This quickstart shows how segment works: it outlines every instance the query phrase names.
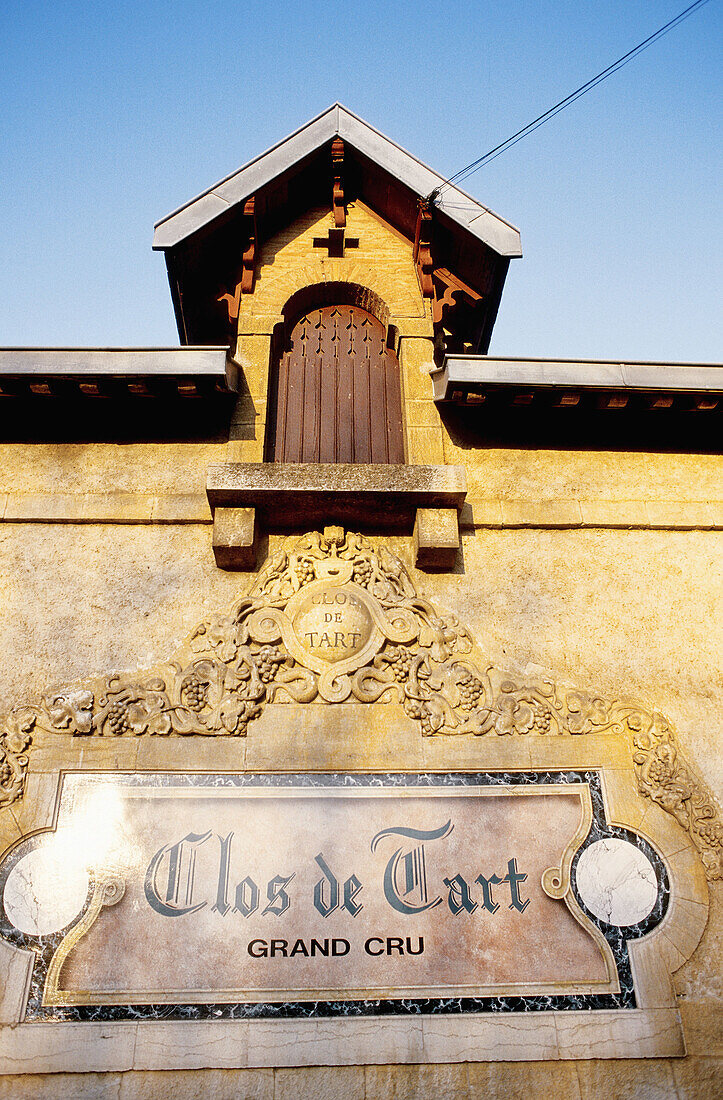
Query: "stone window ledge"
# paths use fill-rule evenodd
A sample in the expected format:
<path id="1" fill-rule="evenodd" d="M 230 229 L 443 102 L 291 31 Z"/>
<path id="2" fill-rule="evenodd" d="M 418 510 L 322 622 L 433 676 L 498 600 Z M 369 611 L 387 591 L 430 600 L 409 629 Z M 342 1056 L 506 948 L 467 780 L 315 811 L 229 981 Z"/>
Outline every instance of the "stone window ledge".
<path id="1" fill-rule="evenodd" d="M 254 507 L 267 527 L 307 527 L 314 523 L 355 523 L 382 531 L 400 531 L 411 530 L 417 508 L 453 508 L 459 511 L 464 503 L 467 490 L 465 468 L 455 466 L 340 464 L 235 463 L 208 467 L 207 494 L 211 507 Z"/>
<path id="2" fill-rule="evenodd" d="M 258 523 L 268 530 L 304 529 L 336 523 L 379 532 L 414 533 L 417 565 L 451 568 L 459 547 L 458 516 L 466 498 L 466 475 L 463 467 L 422 465 L 237 463 L 209 467 L 207 478 L 207 495 L 214 514 L 214 552 L 220 568 L 248 568 L 254 563 Z"/>

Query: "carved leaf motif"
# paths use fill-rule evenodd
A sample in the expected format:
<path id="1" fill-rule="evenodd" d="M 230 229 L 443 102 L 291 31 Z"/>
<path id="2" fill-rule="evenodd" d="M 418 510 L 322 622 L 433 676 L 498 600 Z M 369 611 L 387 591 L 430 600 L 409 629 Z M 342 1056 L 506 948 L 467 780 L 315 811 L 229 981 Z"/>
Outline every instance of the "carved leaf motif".
<path id="1" fill-rule="evenodd" d="M 5 749 L 13 754 L 21 753 L 31 743 L 32 733 L 36 725 L 38 713 L 36 708 L 28 707 L 19 707 L 10 712 L 6 721 L 6 731 L 2 742 Z"/>
<path id="2" fill-rule="evenodd" d="M 61 693 L 50 697 L 43 697 L 43 704 L 51 727 L 57 730 L 63 729 L 75 733 L 86 734 L 91 732 L 92 720 L 92 710 L 94 699 L 93 693 L 83 689 Z"/>
<path id="3" fill-rule="evenodd" d="M 460 728 L 459 733 L 469 733 L 475 736 L 480 736 L 489 732 L 493 729 L 495 716 L 491 711 L 484 707 L 480 707 L 472 713 L 469 717 L 465 719 Z"/>
<path id="4" fill-rule="evenodd" d="M 212 651 L 224 662 L 229 663 L 233 661 L 237 654 L 239 642 L 236 623 L 232 618 L 215 614 L 212 619 L 199 625 L 194 631 L 190 640 L 192 649 L 197 652 Z"/>
<path id="5" fill-rule="evenodd" d="M 610 724 L 609 705 L 600 697 L 577 691 L 567 693 L 566 703 L 568 713 L 567 728 L 571 734 L 584 734 L 600 730 Z"/>
<path id="6" fill-rule="evenodd" d="M 441 696 L 432 696 L 426 703 L 426 709 L 432 733 L 452 730 L 458 725 L 458 721 L 454 715 L 452 709 Z"/>
<path id="7" fill-rule="evenodd" d="M 0 733 L 0 808 L 9 805 L 22 795 L 28 766 L 28 758 L 23 751 L 30 746 L 37 718 L 37 709 L 29 707 L 21 707 L 13 710 L 7 718 L 5 731 Z"/>
<path id="8" fill-rule="evenodd" d="M 223 700 L 219 706 L 218 711 L 220 723 L 229 733 L 235 733 L 241 723 L 241 719 L 254 712 L 253 706 L 248 707 L 247 701 L 236 695 L 228 695 Z"/>

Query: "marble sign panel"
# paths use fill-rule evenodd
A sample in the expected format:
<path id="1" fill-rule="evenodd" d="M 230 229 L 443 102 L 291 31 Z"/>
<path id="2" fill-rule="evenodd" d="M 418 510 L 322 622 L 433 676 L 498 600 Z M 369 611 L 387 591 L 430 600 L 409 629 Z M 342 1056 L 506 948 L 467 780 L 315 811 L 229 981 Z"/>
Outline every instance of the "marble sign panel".
<path id="1" fill-rule="evenodd" d="M 275 1004 L 302 1013 L 354 1012 L 356 1006 L 455 1005 L 455 1011 L 478 1009 L 484 1000 L 514 1009 L 520 1003 L 560 1007 L 594 997 L 597 1004 L 631 1003 L 622 929 L 633 938 L 660 917 L 664 870 L 619 829 L 606 836 L 595 773 L 458 773 L 442 775 L 121 775 L 82 773 L 64 775 L 56 829 L 22 841 L 0 865 L 1 930 L 9 940 L 33 948 L 38 956 L 28 1017 L 48 1018 L 56 1011 L 126 1011 L 143 1014 L 143 1006 L 234 1006 L 262 1014 Z"/>

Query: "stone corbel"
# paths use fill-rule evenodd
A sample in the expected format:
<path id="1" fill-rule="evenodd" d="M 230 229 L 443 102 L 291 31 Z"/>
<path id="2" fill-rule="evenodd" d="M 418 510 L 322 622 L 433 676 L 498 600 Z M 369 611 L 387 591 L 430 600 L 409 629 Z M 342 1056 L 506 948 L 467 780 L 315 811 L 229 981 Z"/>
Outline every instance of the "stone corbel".
<path id="1" fill-rule="evenodd" d="M 460 547 L 459 518 L 457 510 L 453 508 L 418 508 L 416 512 L 413 535 L 415 563 L 418 568 L 426 568 L 452 570 Z"/>
<path id="2" fill-rule="evenodd" d="M 223 569 L 253 570 L 256 562 L 257 545 L 256 509 L 247 507 L 219 507 L 214 510 L 212 544 L 216 565 Z"/>

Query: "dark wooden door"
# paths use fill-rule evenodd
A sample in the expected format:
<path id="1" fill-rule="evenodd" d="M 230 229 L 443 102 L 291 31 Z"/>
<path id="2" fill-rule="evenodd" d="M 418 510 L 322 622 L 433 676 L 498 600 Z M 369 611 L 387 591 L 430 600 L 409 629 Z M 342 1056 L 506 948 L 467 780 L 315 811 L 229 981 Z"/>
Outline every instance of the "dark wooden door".
<path id="1" fill-rule="evenodd" d="M 327 306 L 307 312 L 294 325 L 287 350 L 280 356 L 274 372 L 267 453 L 269 461 L 340 463 L 404 463 L 399 364 L 395 353 L 386 346 L 385 326 L 370 314 L 357 306 Z"/>

